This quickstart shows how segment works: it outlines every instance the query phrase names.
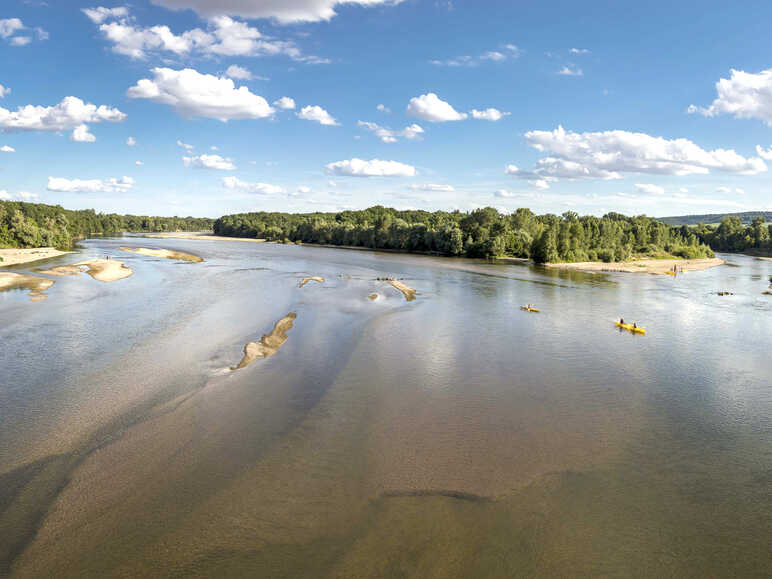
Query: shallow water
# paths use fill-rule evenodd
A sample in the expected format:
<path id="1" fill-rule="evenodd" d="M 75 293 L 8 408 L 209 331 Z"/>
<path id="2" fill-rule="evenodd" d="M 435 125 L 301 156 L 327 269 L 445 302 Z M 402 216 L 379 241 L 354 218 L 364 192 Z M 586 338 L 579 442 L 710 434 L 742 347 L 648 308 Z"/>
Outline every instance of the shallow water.
<path id="1" fill-rule="evenodd" d="M 108 254 L 132 267 L 134 276 L 107 285 L 85 276 L 58 278 L 45 302 L 31 303 L 25 292 L 0 292 L 0 572 L 26 576 L 504 577 L 509 576 L 766 576 L 772 572 L 772 296 L 763 296 L 772 262 L 727 255 L 727 266 L 677 276 L 559 272 L 524 265 L 282 245 L 123 237 L 85 241 L 83 254 L 49 260 L 46 268 Z M 291 311 L 298 315 L 278 353 L 232 373 L 246 343 L 258 340 Z M 203 256 L 204 263 L 179 263 L 119 251 L 121 246 L 166 248 Z M 380 277 L 397 277 L 420 293 L 411 303 Z M 612 325 L 620 316 L 649 328 L 645 337 L 618 330 Z M 325 284 L 297 285 L 306 276 L 324 276 Z M 519 310 L 527 302 L 542 308 L 540 315 Z"/>

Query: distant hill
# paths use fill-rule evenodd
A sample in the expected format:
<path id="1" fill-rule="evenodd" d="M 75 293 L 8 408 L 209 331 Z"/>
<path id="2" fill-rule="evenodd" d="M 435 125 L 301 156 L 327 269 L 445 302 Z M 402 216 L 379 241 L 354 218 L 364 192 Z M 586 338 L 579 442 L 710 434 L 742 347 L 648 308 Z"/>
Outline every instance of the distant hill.
<path id="1" fill-rule="evenodd" d="M 716 224 L 726 217 L 737 217 L 741 219 L 744 224 L 749 225 L 755 218 L 760 216 L 764 218 L 766 222 L 772 222 L 772 211 L 752 211 L 750 212 L 715 214 L 693 215 L 665 217 L 658 218 L 658 220 L 670 226 L 691 225 L 697 225 L 698 223 L 709 224 Z"/>

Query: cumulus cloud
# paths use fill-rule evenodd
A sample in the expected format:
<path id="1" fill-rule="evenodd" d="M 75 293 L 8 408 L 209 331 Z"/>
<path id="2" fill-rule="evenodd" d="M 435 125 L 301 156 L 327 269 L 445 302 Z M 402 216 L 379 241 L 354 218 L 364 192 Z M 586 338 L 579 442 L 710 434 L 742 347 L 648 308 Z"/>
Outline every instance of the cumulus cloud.
<path id="1" fill-rule="evenodd" d="M 215 154 L 202 154 L 202 155 L 191 157 L 183 157 L 182 159 L 186 167 L 205 169 L 228 170 L 235 170 L 236 167 L 230 158 L 225 158 Z"/>
<path id="2" fill-rule="evenodd" d="M 85 124 L 81 124 L 72 131 L 71 140 L 75 142 L 96 142 L 96 137 L 89 132 L 89 127 Z"/>
<path id="3" fill-rule="evenodd" d="M 5 190 L 0 190 L 0 200 L 9 201 L 19 201 L 32 202 L 38 199 L 39 195 L 31 192 L 21 191 L 14 195 L 10 194 Z"/>
<path id="4" fill-rule="evenodd" d="M 690 105 L 688 109 L 688 113 L 698 113 L 708 117 L 724 114 L 734 115 L 736 118 L 761 120 L 772 126 L 772 68 L 754 74 L 732 69 L 729 79 L 722 78 L 716 84 L 717 97 L 709 107 Z"/>
<path id="5" fill-rule="evenodd" d="M 301 62 L 316 63 L 324 63 L 330 61 L 318 57 L 305 55 L 293 42 L 280 40 L 263 35 L 258 29 L 224 15 L 214 16 L 208 19 L 207 30 L 196 28 L 176 34 L 166 25 L 143 27 L 135 25 L 129 14 L 127 9 L 109 9 L 101 8 L 83 10 L 87 16 L 98 25 L 103 37 L 112 44 L 113 51 L 134 59 L 144 59 L 151 53 L 171 53 L 177 56 L 187 56 L 197 54 L 208 56 L 265 56 L 284 55 Z M 236 75 L 241 71 L 249 72 L 239 66 Z M 237 79 L 242 77 L 227 75 Z"/>
<path id="6" fill-rule="evenodd" d="M 252 19 L 265 18 L 274 19 L 282 23 L 311 22 L 331 20 L 336 14 L 335 9 L 337 5 L 348 4 L 354 4 L 366 7 L 380 5 L 388 6 L 399 4 L 403 0 L 152 0 L 153 3 L 173 10 L 190 9 L 194 10 L 202 16 L 209 17 L 225 14 Z"/>
<path id="7" fill-rule="evenodd" d="M 264 194 L 275 194 L 285 192 L 285 190 L 281 187 L 269 184 L 257 182 L 252 183 L 243 181 L 234 176 L 229 176 L 222 179 L 223 186 L 228 189 L 236 190 L 240 190 L 251 193 Z"/>
<path id="8" fill-rule="evenodd" d="M 391 109 L 387 107 L 383 104 L 379 104 L 376 106 L 376 110 L 389 114 L 391 114 Z"/>
<path id="9" fill-rule="evenodd" d="M 519 58 L 521 51 L 515 44 L 506 44 L 498 50 L 490 50 L 483 53 L 478 56 L 465 55 L 447 59 L 438 59 L 428 61 L 432 64 L 437 66 L 458 67 L 474 67 L 486 62 L 502 62 Z"/>
<path id="10" fill-rule="evenodd" d="M 457 121 L 466 119 L 468 115 L 457 111 L 447 102 L 443 101 L 434 93 L 427 93 L 411 99 L 407 107 L 408 114 L 429 122 L 438 122 Z"/>
<path id="11" fill-rule="evenodd" d="M 130 136 L 126 139 L 125 144 L 128 146 L 132 147 L 136 145 L 136 140 L 131 136 Z"/>
<path id="12" fill-rule="evenodd" d="M 7 95 L 11 93 L 11 89 L 0 84 L 0 98 L 4 98 Z"/>
<path id="13" fill-rule="evenodd" d="M 284 96 L 274 102 L 273 105 L 280 109 L 285 110 L 292 110 L 296 108 L 295 102 L 291 97 Z"/>
<path id="14" fill-rule="evenodd" d="M 299 118 L 317 122 L 323 125 L 334 126 L 340 125 L 326 110 L 319 106 L 313 105 L 315 106 L 307 106 L 302 108 L 300 112 L 296 113 Z"/>
<path id="15" fill-rule="evenodd" d="M 4 146 L 0 147 L 0 152 L 9 153 L 13 153 L 17 151 L 14 148 L 7 145 L 2 145 Z"/>
<path id="16" fill-rule="evenodd" d="M 8 18 L 6 19 L 0 19 L 0 38 L 6 41 L 12 46 L 18 47 L 27 45 L 31 43 L 34 37 L 40 40 L 47 40 L 49 36 L 45 30 L 39 27 L 33 28 L 32 29 L 24 25 L 22 21 L 18 18 Z"/>
<path id="17" fill-rule="evenodd" d="M 508 190 L 504 189 L 499 189 L 493 194 L 497 197 L 502 198 L 510 198 L 515 197 L 518 195 L 517 194 Z"/>
<path id="18" fill-rule="evenodd" d="M 306 186 L 299 186 L 296 191 L 297 193 L 302 194 L 307 194 L 311 192 L 312 190 L 310 187 Z"/>
<path id="19" fill-rule="evenodd" d="M 579 77 L 584 75 L 582 69 L 571 66 L 563 66 L 557 73 L 558 75 L 567 76 L 574 76 Z"/>
<path id="20" fill-rule="evenodd" d="M 167 68 L 152 68 L 153 79 L 141 79 L 126 92 L 129 98 L 146 99 L 171 106 L 183 117 L 204 117 L 217 119 L 224 122 L 235 119 L 258 119 L 271 116 L 275 111 L 262 96 L 253 94 L 246 86 L 236 87 L 232 79 L 206 74 L 202 74 L 193 69 L 175 70 Z"/>
<path id="21" fill-rule="evenodd" d="M 705 150 L 687 139 L 669 139 L 620 130 L 599 132 L 577 133 L 565 130 L 560 126 L 553 131 L 530 131 L 525 134 L 526 139 L 536 150 L 549 154 L 537 162 L 536 167 L 531 171 L 524 171 L 511 164 L 507 169 L 508 174 L 529 180 L 540 179 L 546 180 L 591 178 L 600 179 L 619 179 L 625 174 L 652 174 L 680 176 L 694 174 L 706 174 L 714 169 L 730 173 L 751 175 L 768 171 L 765 162 L 759 157 L 744 157 L 730 149 Z"/>
<path id="22" fill-rule="evenodd" d="M 251 80 L 253 77 L 252 73 L 248 69 L 241 67 L 237 65 L 230 65 L 225 72 L 225 76 L 233 79 L 240 80 Z"/>
<path id="23" fill-rule="evenodd" d="M 772 148 L 768 149 L 765 150 L 765 149 L 758 145 L 756 147 L 756 151 L 759 156 L 763 159 L 768 160 L 772 160 Z"/>
<path id="24" fill-rule="evenodd" d="M 425 184 L 411 184 L 410 187 L 411 189 L 416 191 L 447 192 L 452 192 L 456 190 L 452 185 L 442 184 L 427 183 Z"/>
<path id="25" fill-rule="evenodd" d="M 122 122 L 127 116 L 119 110 L 105 105 L 97 106 L 73 96 L 67 96 L 59 104 L 49 107 L 33 105 L 19 106 L 15 112 L 0 107 L 0 129 L 5 132 L 22 131 L 73 131 L 71 138 L 76 141 L 82 140 L 93 141 L 94 137 L 88 131 L 87 123 L 112 122 Z"/>
<path id="26" fill-rule="evenodd" d="M 371 177 L 377 176 L 390 177 L 411 177 L 416 175 L 416 170 L 413 166 L 394 161 L 386 161 L 377 159 L 365 160 L 354 158 L 353 159 L 340 161 L 326 165 L 326 171 L 330 174 L 342 176 Z"/>
<path id="27" fill-rule="evenodd" d="M 653 184 L 634 184 L 637 191 L 651 195 L 664 195 L 665 191 L 664 188 Z"/>
<path id="28" fill-rule="evenodd" d="M 102 193 L 125 192 L 131 189 L 136 182 L 130 177 L 125 176 L 119 179 L 113 178 L 105 180 L 93 179 L 88 180 L 59 178 L 49 176 L 47 188 L 49 191 L 79 193 Z"/>
<path id="29" fill-rule="evenodd" d="M 383 143 L 392 143 L 396 142 L 401 138 L 412 140 L 419 139 L 424 132 L 423 128 L 415 123 L 401 130 L 393 130 L 389 128 L 383 127 L 374 122 L 358 121 L 358 126 L 365 128 L 374 133 Z"/>
<path id="30" fill-rule="evenodd" d="M 511 113 L 507 112 L 503 112 L 498 110 L 494 108 L 487 108 L 489 109 L 482 110 L 472 109 L 471 114 L 474 119 L 491 121 L 493 122 L 498 121 L 505 117 L 510 115 Z"/>

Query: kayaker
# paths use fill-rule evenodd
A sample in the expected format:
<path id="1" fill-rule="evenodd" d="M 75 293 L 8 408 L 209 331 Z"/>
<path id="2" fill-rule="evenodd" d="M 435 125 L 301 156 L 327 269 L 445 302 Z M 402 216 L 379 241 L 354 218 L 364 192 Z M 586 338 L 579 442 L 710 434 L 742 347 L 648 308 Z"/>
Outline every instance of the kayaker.
<path id="1" fill-rule="evenodd" d="M 637 327 L 637 325 L 634 321 L 633 325 L 633 329 L 636 329 Z"/>
<path id="2" fill-rule="evenodd" d="M 620 324 L 623 325 L 625 324 L 624 320 L 622 317 L 620 320 Z"/>

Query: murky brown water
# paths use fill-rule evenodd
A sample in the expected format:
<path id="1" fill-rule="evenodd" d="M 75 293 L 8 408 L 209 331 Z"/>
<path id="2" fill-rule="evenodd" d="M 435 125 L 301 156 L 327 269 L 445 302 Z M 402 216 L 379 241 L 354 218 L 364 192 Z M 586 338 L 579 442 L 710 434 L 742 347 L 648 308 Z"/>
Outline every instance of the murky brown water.
<path id="1" fill-rule="evenodd" d="M 106 285 L 85 277 L 57 279 L 46 302 L 30 303 L 24 292 L 0 292 L 0 570 L 17 577 L 149 576 L 384 577 L 641 576 L 767 576 L 772 573 L 772 298 L 762 295 L 772 263 L 731 256 L 732 265 L 677 277 L 556 273 L 524 266 L 304 247 L 155 239 L 154 246 L 203 255 L 205 263 L 188 264 L 125 254 L 118 246 L 148 246 L 148 240 L 89 240 L 83 255 L 54 260 L 50 266 L 108 253 L 121 257 L 136 273 L 130 278 Z M 279 351 L 232 373 L 246 343 L 261 340 L 288 311 L 297 314 Z M 621 332 L 612 326 L 619 315 L 648 327 L 646 337 Z M 396 277 L 420 293 L 411 303 L 379 277 Z M 306 276 L 323 276 L 325 284 L 297 285 Z M 541 315 L 520 311 L 523 302 L 540 306 Z"/>

